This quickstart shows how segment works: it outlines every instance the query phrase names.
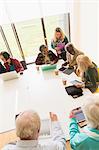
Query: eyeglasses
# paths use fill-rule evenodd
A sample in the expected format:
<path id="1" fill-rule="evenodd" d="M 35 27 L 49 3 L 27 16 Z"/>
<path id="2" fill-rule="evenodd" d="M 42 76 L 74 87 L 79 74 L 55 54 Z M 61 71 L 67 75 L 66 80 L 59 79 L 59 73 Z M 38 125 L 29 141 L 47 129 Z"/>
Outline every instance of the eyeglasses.
<path id="1" fill-rule="evenodd" d="M 55 32 L 56 31 L 57 32 L 61 32 L 61 29 L 60 28 L 56 28 Z"/>
<path id="2" fill-rule="evenodd" d="M 21 113 L 21 112 L 15 115 L 15 121 L 17 118 Z"/>

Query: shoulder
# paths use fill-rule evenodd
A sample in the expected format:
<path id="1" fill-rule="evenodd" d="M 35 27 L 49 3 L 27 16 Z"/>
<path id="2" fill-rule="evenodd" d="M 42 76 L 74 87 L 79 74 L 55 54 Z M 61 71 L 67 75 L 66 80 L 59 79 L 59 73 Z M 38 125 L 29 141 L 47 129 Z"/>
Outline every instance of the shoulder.
<path id="1" fill-rule="evenodd" d="M 89 67 L 86 72 L 90 74 L 96 71 L 96 68 L 94 67 Z"/>
<path id="2" fill-rule="evenodd" d="M 66 150 L 64 145 L 60 142 L 52 141 L 50 141 L 50 142 L 41 146 L 42 149 L 45 150 Z"/>
<path id="3" fill-rule="evenodd" d="M 41 53 L 39 53 L 37 57 L 43 57 L 43 54 Z"/>
<path id="4" fill-rule="evenodd" d="M 70 138 L 70 143 L 73 149 L 75 147 L 76 148 L 80 145 L 84 144 L 85 146 L 87 141 L 88 141 L 89 137 L 84 133 L 77 133 L 71 140 Z"/>
<path id="5" fill-rule="evenodd" d="M 68 40 L 68 39 L 65 35 L 64 40 Z"/>
<path id="6" fill-rule="evenodd" d="M 50 49 L 48 53 L 50 54 L 54 54 Z"/>
<path id="7" fill-rule="evenodd" d="M 16 150 L 16 145 L 13 144 L 9 144 L 7 145 L 0 150 Z"/>
<path id="8" fill-rule="evenodd" d="M 19 63 L 19 60 L 12 58 L 10 58 L 13 63 L 17 63 L 15 62 Z"/>

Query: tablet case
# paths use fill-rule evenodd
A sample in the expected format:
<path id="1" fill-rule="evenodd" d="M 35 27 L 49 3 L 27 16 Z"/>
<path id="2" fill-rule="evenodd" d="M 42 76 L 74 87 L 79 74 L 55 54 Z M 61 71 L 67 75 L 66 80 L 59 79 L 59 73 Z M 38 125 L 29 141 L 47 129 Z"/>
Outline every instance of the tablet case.
<path id="1" fill-rule="evenodd" d="M 69 95 L 70 95 L 74 98 L 76 98 L 83 95 L 83 91 L 82 88 L 77 88 L 77 87 L 73 85 L 71 86 L 65 87 L 65 89 L 68 94 Z"/>

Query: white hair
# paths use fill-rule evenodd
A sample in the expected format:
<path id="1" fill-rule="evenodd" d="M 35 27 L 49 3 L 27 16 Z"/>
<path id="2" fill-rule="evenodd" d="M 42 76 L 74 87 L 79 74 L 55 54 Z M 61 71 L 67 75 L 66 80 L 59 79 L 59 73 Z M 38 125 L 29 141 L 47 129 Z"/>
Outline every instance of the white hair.
<path id="1" fill-rule="evenodd" d="M 88 97 L 87 99 L 88 101 L 87 102 L 83 107 L 85 114 L 87 120 L 90 127 L 94 128 L 99 129 L 99 94 L 95 94 L 93 95 Z"/>
<path id="2" fill-rule="evenodd" d="M 28 110 L 30 111 L 25 111 L 18 116 L 16 120 L 16 133 L 19 138 L 23 140 L 36 140 L 38 137 L 39 132 L 41 123 L 40 122 L 40 118 L 38 114 L 34 111 Z"/>

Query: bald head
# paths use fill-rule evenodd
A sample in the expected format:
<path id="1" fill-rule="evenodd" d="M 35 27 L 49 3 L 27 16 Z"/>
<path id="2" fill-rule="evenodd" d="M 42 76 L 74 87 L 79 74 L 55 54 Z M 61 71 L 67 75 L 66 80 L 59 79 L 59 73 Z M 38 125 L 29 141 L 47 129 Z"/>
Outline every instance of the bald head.
<path id="1" fill-rule="evenodd" d="M 36 112 L 32 111 L 24 111 L 23 113 L 19 113 L 21 114 L 17 117 L 16 122 L 16 133 L 18 137 L 22 140 L 37 140 L 38 136 L 39 136 L 40 126 L 40 118 L 38 114 Z"/>

